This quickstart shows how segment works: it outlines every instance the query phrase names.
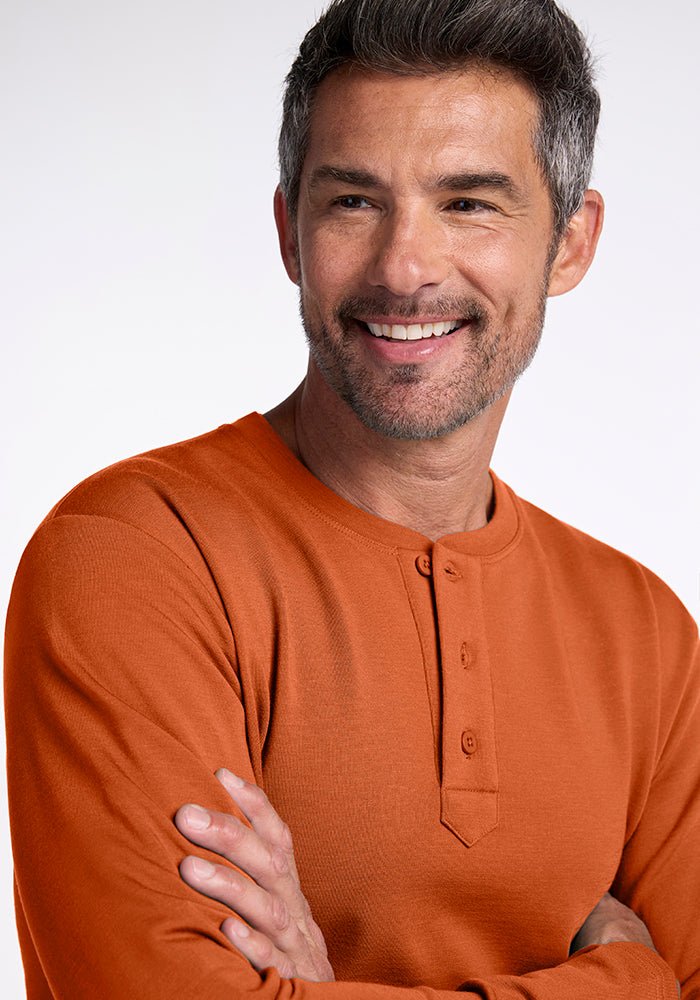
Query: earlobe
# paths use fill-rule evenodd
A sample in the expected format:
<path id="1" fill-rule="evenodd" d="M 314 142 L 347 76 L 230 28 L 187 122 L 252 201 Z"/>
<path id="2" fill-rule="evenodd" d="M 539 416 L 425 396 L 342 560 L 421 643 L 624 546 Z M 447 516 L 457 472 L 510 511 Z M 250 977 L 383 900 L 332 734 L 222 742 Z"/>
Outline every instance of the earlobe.
<path id="1" fill-rule="evenodd" d="M 279 186 L 277 186 L 274 197 L 274 214 L 281 254 L 285 268 L 289 277 L 295 284 L 299 284 L 299 271 L 296 232 L 296 228 L 291 219 L 287 202 Z"/>
<path id="2" fill-rule="evenodd" d="M 588 270 L 594 258 L 603 223 L 604 213 L 604 204 L 602 196 L 596 190 L 587 190 L 581 207 L 570 220 L 552 267 L 548 292 L 550 297 L 562 294 L 576 287 Z"/>

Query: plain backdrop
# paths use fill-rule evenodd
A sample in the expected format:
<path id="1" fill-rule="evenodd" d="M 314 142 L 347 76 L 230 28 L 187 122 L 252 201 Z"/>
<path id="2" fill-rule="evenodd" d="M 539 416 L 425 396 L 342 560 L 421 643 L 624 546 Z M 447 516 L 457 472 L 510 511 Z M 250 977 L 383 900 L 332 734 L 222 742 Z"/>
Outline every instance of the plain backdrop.
<path id="1" fill-rule="evenodd" d="M 280 401 L 304 375 L 305 348 L 297 317 L 296 293 L 278 259 L 271 209 L 281 83 L 301 36 L 322 7 L 314 0 L 5 0 L 0 11 L 0 118 L 3 140 L 0 164 L 2 449 L 0 604 L 5 605 L 16 563 L 33 529 L 57 499 L 86 475 L 122 457 L 199 433 Z M 693 0 L 572 0 L 568 8 L 588 31 L 597 56 L 604 110 L 594 182 L 608 201 L 606 227 L 594 267 L 579 289 L 551 303 L 541 352 L 513 396 L 493 466 L 521 495 L 644 562 L 669 582 L 697 617 L 699 608 L 698 447 L 698 235 L 700 228 L 697 55 L 698 9 Z M 6 1000 L 24 997 L 11 905 L 11 866 L 3 797 L 0 849 L 0 991 Z"/>

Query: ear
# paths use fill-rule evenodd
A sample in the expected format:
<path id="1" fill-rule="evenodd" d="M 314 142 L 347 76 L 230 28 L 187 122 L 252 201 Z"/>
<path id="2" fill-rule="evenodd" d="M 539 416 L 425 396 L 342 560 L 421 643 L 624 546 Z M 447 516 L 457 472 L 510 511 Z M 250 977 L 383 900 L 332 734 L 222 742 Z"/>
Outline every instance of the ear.
<path id="1" fill-rule="evenodd" d="M 560 295 L 576 287 L 588 270 L 593 260 L 603 224 L 604 210 L 603 197 L 595 190 L 586 190 L 581 208 L 571 218 L 553 263 L 548 291 L 549 296 Z"/>
<path id="2" fill-rule="evenodd" d="M 296 229 L 291 219 L 286 199 L 278 185 L 274 195 L 274 215 L 278 236 L 281 254 L 288 276 L 295 284 L 299 284 L 299 270 L 296 233 Z"/>

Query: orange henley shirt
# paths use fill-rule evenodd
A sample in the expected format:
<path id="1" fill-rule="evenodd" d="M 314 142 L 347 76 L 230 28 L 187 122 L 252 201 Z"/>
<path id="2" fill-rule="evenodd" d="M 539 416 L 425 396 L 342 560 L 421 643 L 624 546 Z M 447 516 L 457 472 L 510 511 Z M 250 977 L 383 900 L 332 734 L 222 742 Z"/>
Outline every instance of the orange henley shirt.
<path id="1" fill-rule="evenodd" d="M 676 1000 L 673 968 L 688 998 L 700 998 L 700 689 L 697 628 L 667 587 L 640 565 L 520 500 L 495 478 L 495 513 L 487 527 L 436 541 L 356 509 L 306 472 L 259 414 L 201 437 L 128 460 L 91 477 L 60 502 L 33 537 L 20 565 L 9 609 L 6 652 L 8 762 L 19 928 L 30 999 L 267 1000 L 409 1000 L 466 997 L 547 1000 Z M 235 812 L 213 772 L 222 765 L 263 787 L 291 828 L 303 888 L 324 933 L 338 983 L 315 984 L 254 972 L 218 930 L 227 910 L 182 883 L 177 865 L 192 848 L 171 822 L 184 801 Z M 613 944 L 567 956 L 571 937 L 602 894 L 610 887 L 646 921 L 663 959 L 641 945 Z"/>

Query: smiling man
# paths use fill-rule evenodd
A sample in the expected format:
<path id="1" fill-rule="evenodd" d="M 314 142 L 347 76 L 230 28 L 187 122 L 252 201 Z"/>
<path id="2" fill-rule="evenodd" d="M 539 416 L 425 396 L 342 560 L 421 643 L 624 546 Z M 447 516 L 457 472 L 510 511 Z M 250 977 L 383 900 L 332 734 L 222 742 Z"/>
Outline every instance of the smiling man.
<path id="1" fill-rule="evenodd" d="M 552 271 L 553 223 L 551 201 L 532 153 L 532 135 L 537 126 L 538 104 L 529 88 L 506 71 L 467 69 L 426 76 L 390 76 L 349 68 L 326 77 L 317 93 L 295 215 L 291 220 L 283 193 L 276 194 L 276 214 L 287 272 L 300 287 L 302 314 L 313 360 L 312 368 L 333 391 L 328 403 L 340 397 L 369 429 L 394 438 L 417 440 L 444 436 L 464 426 L 503 395 L 528 364 L 538 343 L 551 278 L 562 291 L 568 284 Z M 597 233 L 599 200 L 590 194 L 585 205 L 590 247 L 579 269 L 587 265 Z"/>
<path id="2" fill-rule="evenodd" d="M 19 569 L 8 618 L 8 754 L 19 924 L 30 998 L 308 998 L 390 1000 L 413 997 L 572 1000 L 600 997 L 659 1000 L 700 997 L 699 865 L 700 687 L 697 628 L 667 588 L 643 567 L 517 498 L 488 468 L 511 388 L 538 348 L 547 297 L 567 292 L 583 278 L 593 258 L 603 219 L 602 198 L 588 187 L 598 108 L 587 49 L 577 27 L 549 0 L 337 0 L 305 38 L 287 82 L 275 216 L 285 268 L 298 287 L 311 358 L 303 385 L 265 417 L 253 414 L 202 437 L 131 459 L 91 477 L 57 505 L 33 537 Z"/>

